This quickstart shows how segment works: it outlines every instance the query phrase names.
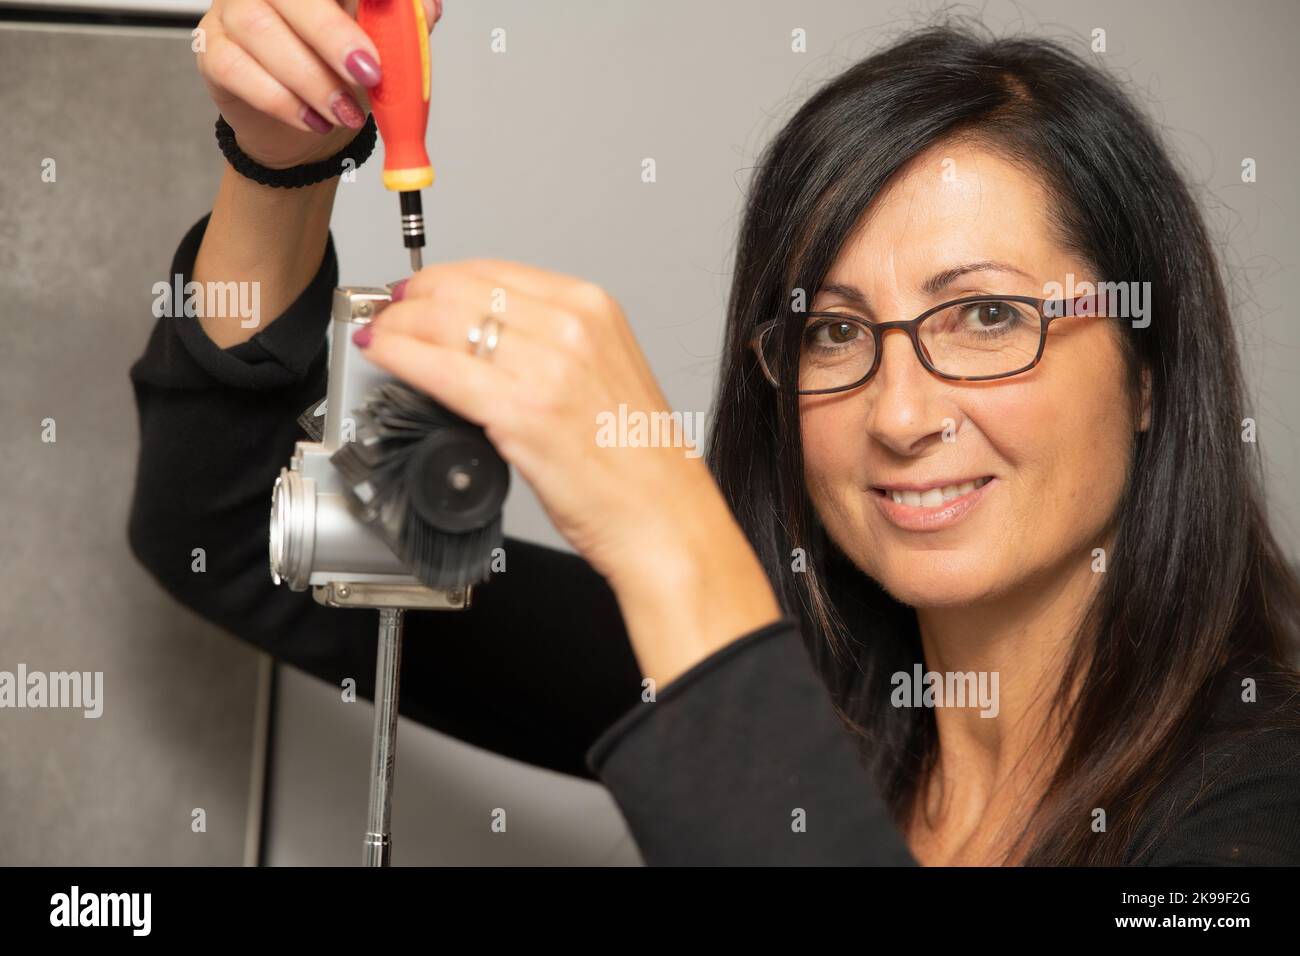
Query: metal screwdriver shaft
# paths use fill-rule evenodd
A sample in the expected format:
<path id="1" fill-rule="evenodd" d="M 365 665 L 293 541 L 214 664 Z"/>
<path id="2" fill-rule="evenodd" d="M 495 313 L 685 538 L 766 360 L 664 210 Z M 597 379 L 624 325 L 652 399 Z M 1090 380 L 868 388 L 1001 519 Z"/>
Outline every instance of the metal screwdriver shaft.
<path id="1" fill-rule="evenodd" d="M 425 244 L 425 236 L 421 194 L 417 189 L 400 192 L 401 220 L 404 245 L 409 249 L 412 271 L 417 273 L 422 267 L 422 249 Z"/>

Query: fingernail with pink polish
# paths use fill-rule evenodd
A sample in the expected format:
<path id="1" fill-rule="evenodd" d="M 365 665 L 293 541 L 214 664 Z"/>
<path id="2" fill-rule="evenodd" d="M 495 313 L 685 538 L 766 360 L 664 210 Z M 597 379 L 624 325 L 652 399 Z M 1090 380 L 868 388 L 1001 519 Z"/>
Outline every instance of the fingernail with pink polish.
<path id="1" fill-rule="evenodd" d="M 381 82 L 381 71 L 378 63 L 369 54 L 362 50 L 355 50 L 345 58 L 345 65 L 348 71 L 358 84 L 367 88 L 373 88 Z"/>
<path id="2" fill-rule="evenodd" d="M 392 285 L 391 297 L 391 301 L 396 302 L 402 300 L 405 294 L 405 290 L 408 280 L 404 279 Z"/>
<path id="3" fill-rule="evenodd" d="M 303 121 L 310 127 L 317 132 L 323 134 L 329 134 L 334 128 L 332 124 L 311 107 L 307 105 L 304 109 L 302 116 Z"/>
<path id="4" fill-rule="evenodd" d="M 359 105 L 350 94 L 341 91 L 334 94 L 330 102 L 330 108 L 336 118 L 344 125 L 353 129 L 359 129 L 365 124 L 365 116 Z"/>
<path id="5" fill-rule="evenodd" d="M 360 348 L 365 349 L 371 344 L 373 334 L 370 326 L 363 326 L 354 332 L 352 338 L 354 343 Z"/>
<path id="6" fill-rule="evenodd" d="M 434 23 L 438 22 L 442 14 L 442 0 L 433 0 L 434 10 L 434 15 L 433 19 Z"/>

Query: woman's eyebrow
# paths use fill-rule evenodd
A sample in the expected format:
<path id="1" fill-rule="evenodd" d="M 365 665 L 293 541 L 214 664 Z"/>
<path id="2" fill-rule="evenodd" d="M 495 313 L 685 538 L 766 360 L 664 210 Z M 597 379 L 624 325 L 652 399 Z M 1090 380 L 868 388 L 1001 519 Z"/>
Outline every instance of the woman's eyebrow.
<path id="1" fill-rule="evenodd" d="M 994 271 L 1014 274 L 1032 280 L 1032 276 L 1011 264 L 994 260 L 980 260 L 951 268 L 938 273 L 924 282 L 921 287 L 922 291 L 932 296 L 937 294 L 963 275 L 975 272 Z"/>
<path id="2" fill-rule="evenodd" d="M 936 295 L 959 278 L 974 272 L 994 271 L 1017 275 L 1027 279 L 1034 279 L 1027 272 L 1011 264 L 994 260 L 982 260 L 959 265 L 937 273 L 922 283 L 921 290 L 927 295 L 932 296 Z M 817 290 L 819 295 L 831 295 L 839 297 L 854 306 L 867 311 L 871 309 L 866 295 L 857 287 L 840 283 L 826 283 Z"/>
<path id="3" fill-rule="evenodd" d="M 843 299 L 852 305 L 864 311 L 871 311 L 866 296 L 856 287 L 839 283 L 825 283 L 818 290 L 818 296 L 835 296 Z"/>

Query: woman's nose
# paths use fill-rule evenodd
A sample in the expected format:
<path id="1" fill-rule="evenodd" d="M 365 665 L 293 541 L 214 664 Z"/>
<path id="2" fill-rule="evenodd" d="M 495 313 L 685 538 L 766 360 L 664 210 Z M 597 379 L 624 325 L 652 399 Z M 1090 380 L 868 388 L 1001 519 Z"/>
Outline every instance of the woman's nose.
<path id="1" fill-rule="evenodd" d="M 931 436 L 938 437 L 948 424 L 955 422 L 955 411 L 945 408 L 943 384 L 922 365 L 906 332 L 891 328 L 882 334 L 880 364 L 866 391 L 866 398 L 870 403 L 868 428 L 873 437 L 899 454 L 912 454 Z"/>

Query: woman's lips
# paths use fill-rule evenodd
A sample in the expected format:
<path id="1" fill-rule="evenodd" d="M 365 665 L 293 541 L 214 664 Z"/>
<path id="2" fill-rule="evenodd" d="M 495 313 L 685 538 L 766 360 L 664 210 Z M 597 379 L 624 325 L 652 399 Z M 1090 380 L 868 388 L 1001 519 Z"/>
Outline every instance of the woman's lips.
<path id="1" fill-rule="evenodd" d="M 878 506 L 886 519 L 899 528 L 909 531 L 935 531 L 948 528 L 962 519 L 980 502 L 997 480 L 990 475 L 964 482 L 956 482 L 945 487 L 957 489 L 956 496 L 943 501 L 941 485 L 925 491 L 917 487 L 890 486 L 886 488 L 874 487 L 872 492 Z M 934 504 L 921 504 L 922 501 L 931 501 L 938 496 L 940 501 Z"/>

